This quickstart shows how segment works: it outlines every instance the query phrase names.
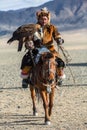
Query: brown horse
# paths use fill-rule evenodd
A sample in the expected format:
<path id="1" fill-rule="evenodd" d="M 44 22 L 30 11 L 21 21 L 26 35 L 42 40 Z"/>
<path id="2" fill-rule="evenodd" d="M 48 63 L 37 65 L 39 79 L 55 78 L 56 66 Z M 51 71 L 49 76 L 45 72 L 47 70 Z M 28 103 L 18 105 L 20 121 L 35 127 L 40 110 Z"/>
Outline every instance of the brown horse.
<path id="1" fill-rule="evenodd" d="M 35 103 L 36 99 L 36 95 L 35 91 L 36 87 L 38 89 L 43 101 L 43 105 L 45 112 L 45 124 L 49 125 L 50 123 L 50 117 L 52 113 L 53 102 L 54 96 L 54 92 L 56 85 L 56 65 L 55 56 L 50 52 L 44 52 L 41 56 L 39 61 L 37 65 L 33 68 L 31 74 L 30 73 L 31 80 L 33 84 L 34 85 L 30 85 L 31 96 L 33 104 L 33 115 L 37 115 L 36 105 Z"/>

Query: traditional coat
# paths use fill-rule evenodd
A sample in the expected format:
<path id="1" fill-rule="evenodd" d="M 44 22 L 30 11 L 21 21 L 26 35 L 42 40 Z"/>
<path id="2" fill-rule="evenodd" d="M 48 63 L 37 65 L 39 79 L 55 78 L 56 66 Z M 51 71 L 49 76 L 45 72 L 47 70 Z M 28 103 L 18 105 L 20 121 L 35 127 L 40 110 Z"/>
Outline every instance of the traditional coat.
<path id="1" fill-rule="evenodd" d="M 38 23 L 37 22 L 36 27 L 37 32 L 35 32 L 34 36 L 34 40 L 39 40 L 37 39 L 41 40 L 42 45 L 43 45 L 49 49 L 52 53 L 54 53 L 59 57 L 60 57 L 59 53 L 58 53 L 55 48 L 54 39 L 57 43 L 58 38 L 61 38 L 61 36 L 57 29 L 54 25 L 50 24 L 48 24 L 43 27 L 40 27 L 42 26 Z M 38 42 L 37 44 L 39 44 Z"/>

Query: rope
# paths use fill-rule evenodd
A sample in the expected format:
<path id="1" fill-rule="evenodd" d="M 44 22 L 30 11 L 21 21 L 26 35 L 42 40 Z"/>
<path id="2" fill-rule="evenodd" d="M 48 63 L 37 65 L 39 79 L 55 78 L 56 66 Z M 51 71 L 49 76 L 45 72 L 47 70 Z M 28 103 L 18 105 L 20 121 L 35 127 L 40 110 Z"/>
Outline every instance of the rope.
<path id="1" fill-rule="evenodd" d="M 72 59 L 67 50 L 64 49 L 64 46 L 63 48 L 60 44 L 59 46 L 59 50 L 60 48 L 64 56 L 65 57 L 66 63 L 69 63 Z"/>
<path id="2" fill-rule="evenodd" d="M 58 47 L 58 51 L 60 49 L 65 59 L 65 61 L 67 64 L 67 66 L 70 72 L 73 79 L 74 84 L 76 85 L 75 79 L 71 69 L 68 63 L 72 60 L 72 59 L 67 50 L 64 49 L 64 46 L 63 48 L 60 44 Z"/>

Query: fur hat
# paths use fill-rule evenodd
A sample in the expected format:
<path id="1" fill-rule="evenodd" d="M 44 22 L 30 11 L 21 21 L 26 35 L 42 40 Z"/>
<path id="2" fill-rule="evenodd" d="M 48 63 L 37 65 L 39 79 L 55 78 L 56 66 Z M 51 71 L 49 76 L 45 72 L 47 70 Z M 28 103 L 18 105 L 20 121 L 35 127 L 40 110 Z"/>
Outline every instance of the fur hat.
<path id="1" fill-rule="evenodd" d="M 45 7 L 40 10 L 41 11 L 36 12 L 36 15 L 37 19 L 42 18 L 40 17 L 46 16 L 49 20 L 50 23 L 50 13 L 46 7 Z"/>

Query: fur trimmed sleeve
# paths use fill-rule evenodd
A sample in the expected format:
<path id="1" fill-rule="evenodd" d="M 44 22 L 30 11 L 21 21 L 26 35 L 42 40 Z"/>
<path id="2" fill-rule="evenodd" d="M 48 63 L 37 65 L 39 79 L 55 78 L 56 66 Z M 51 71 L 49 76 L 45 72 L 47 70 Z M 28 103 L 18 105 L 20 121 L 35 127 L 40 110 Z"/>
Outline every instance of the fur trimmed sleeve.
<path id="1" fill-rule="evenodd" d="M 56 42 L 57 40 L 57 39 L 61 38 L 61 35 L 58 31 L 57 27 L 53 26 L 53 37 Z"/>

